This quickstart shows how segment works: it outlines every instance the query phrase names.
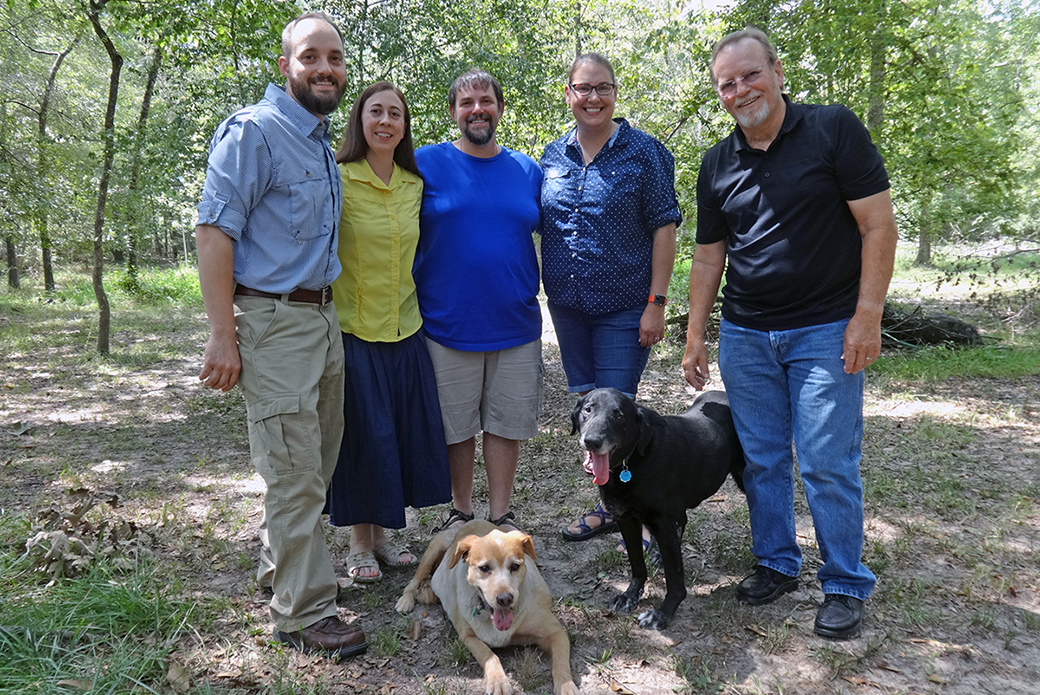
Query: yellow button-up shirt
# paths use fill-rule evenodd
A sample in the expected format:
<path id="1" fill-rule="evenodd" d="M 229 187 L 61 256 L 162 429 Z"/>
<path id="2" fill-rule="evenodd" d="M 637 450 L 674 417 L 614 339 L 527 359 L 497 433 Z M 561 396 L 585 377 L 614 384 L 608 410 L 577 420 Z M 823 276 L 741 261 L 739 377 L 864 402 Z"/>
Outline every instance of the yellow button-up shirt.
<path id="1" fill-rule="evenodd" d="M 365 159 L 339 165 L 343 184 L 343 200 L 338 251 L 343 270 L 332 286 L 341 330 L 368 342 L 395 342 L 414 334 L 422 325 L 412 269 L 419 237 L 419 217 L 423 188 L 423 180 L 395 164 L 389 185 L 383 184 Z"/>

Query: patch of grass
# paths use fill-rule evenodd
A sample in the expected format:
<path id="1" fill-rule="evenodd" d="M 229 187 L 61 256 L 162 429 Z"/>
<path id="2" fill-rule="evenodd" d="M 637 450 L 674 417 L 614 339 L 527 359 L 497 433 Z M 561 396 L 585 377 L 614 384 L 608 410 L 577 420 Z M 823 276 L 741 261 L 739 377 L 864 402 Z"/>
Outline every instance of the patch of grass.
<path id="1" fill-rule="evenodd" d="M 470 662 L 473 658 L 471 653 L 468 648 L 462 640 L 456 636 L 449 644 L 446 656 L 449 664 L 456 668 L 462 667 Z"/>
<path id="2" fill-rule="evenodd" d="M 196 630 L 207 632 L 215 615 L 227 608 L 223 602 L 182 596 L 183 586 L 148 563 L 138 562 L 130 571 L 121 571 L 97 558 L 77 579 L 59 579 L 42 587 L 38 576 L 11 544 L 6 546 L 2 558 L 5 581 L 4 599 L 0 603 L 0 651 L 5 656 L 0 662 L 0 693 L 66 693 L 69 683 L 78 683 L 77 689 L 100 692 L 155 692 L 164 688 L 169 656 L 183 639 L 191 639 Z M 4 539 L 24 528 L 24 524 L 12 519 L 3 521 Z"/>
<path id="3" fill-rule="evenodd" d="M 513 676 L 521 687 L 522 691 L 526 693 L 544 693 L 551 695 L 552 691 L 551 674 L 548 667 L 547 659 L 543 659 L 543 653 L 535 647 L 517 649 Z"/>
<path id="4" fill-rule="evenodd" d="M 372 641 L 372 648 L 375 654 L 382 657 L 394 657 L 399 653 L 401 646 L 401 635 L 397 630 L 386 626 L 381 626 L 376 631 Z"/>
<path id="5" fill-rule="evenodd" d="M 696 695 L 704 693 L 723 692 L 725 685 L 717 681 L 712 664 L 711 658 L 698 655 L 685 659 L 672 652 L 671 657 L 674 663 L 675 674 L 686 684 L 681 692 Z"/>
<path id="6" fill-rule="evenodd" d="M 871 378 L 882 377 L 889 380 L 904 382 L 933 382 L 954 378 L 1014 378 L 1040 373 L 1040 340 L 1031 336 L 1022 336 L 1012 342 L 999 345 L 986 345 L 974 348 L 958 348 L 940 345 L 923 347 L 907 350 L 886 350 L 871 369 Z"/>

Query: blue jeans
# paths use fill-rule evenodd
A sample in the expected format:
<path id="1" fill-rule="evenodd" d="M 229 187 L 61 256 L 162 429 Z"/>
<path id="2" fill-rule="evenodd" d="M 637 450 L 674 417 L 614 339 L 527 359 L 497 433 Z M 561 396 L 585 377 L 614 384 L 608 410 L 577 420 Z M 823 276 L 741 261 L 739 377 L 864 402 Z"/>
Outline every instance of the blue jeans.
<path id="1" fill-rule="evenodd" d="M 650 353 L 650 348 L 639 344 L 639 324 L 645 308 L 645 303 L 629 309 L 598 315 L 592 315 L 576 310 L 555 305 L 550 302 L 546 304 L 552 318 L 560 349 L 561 358 L 567 378 L 569 392 L 582 393 L 598 388 L 615 388 L 633 398 Z"/>
<path id="2" fill-rule="evenodd" d="M 747 463 L 744 475 L 753 541 L 753 552 L 761 564 L 789 576 L 798 576 L 803 558 L 796 538 L 794 506 L 794 458 L 791 445 L 793 439 L 800 471 L 823 562 L 817 574 L 824 593 L 842 594 L 865 600 L 872 591 L 877 578 L 862 562 L 863 538 L 863 501 L 860 468 L 862 435 L 863 372 L 853 375 L 846 374 L 841 356 L 847 320 L 792 330 L 764 331 L 745 329 L 723 320 L 720 326 L 719 366 Z"/>

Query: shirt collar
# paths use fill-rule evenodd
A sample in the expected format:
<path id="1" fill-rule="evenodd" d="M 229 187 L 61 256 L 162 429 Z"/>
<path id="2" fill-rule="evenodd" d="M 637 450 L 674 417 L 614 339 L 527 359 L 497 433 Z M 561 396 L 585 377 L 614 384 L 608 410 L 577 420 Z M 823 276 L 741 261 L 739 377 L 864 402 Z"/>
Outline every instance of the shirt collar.
<path id="1" fill-rule="evenodd" d="M 379 189 L 394 191 L 400 185 L 414 182 L 414 178 L 406 175 L 405 171 L 395 162 L 389 185 L 385 184 L 374 172 L 365 158 L 342 164 L 345 175 L 351 180 L 367 183 Z"/>
<path id="2" fill-rule="evenodd" d="M 622 145 L 625 142 L 628 132 L 631 128 L 626 119 L 622 118 L 614 119 L 619 125 L 618 129 L 615 131 L 605 145 L 606 147 L 611 148 L 620 140 Z M 568 146 L 578 147 L 577 138 L 577 130 L 576 127 L 572 129 L 566 142 Z"/>
<path id="3" fill-rule="evenodd" d="M 283 115 L 307 137 L 316 136 L 322 139 L 327 139 L 329 132 L 330 119 L 327 117 L 323 119 L 319 118 L 307 110 L 288 94 L 284 88 L 273 83 L 269 83 L 265 91 L 265 99 L 272 102 Z"/>
<path id="4" fill-rule="evenodd" d="M 802 105 L 792 102 L 786 94 L 781 94 L 782 98 L 786 105 L 784 120 L 774 142 L 783 135 L 791 131 L 803 117 Z M 737 125 L 735 126 L 733 134 L 736 140 L 738 151 L 745 150 L 754 150 L 747 143 L 746 138 L 741 128 Z"/>

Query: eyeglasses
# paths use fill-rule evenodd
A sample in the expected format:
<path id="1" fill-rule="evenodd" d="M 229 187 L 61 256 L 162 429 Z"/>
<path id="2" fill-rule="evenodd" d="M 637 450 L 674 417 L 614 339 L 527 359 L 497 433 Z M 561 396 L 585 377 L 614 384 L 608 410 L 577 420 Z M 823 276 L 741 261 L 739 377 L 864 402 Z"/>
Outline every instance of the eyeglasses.
<path id="1" fill-rule="evenodd" d="M 739 84 L 742 83 L 747 86 L 749 86 L 757 82 L 764 74 L 765 66 L 761 66 L 745 73 L 741 76 L 721 83 L 717 86 L 717 90 L 721 96 L 731 96 L 736 93 Z"/>
<path id="2" fill-rule="evenodd" d="M 594 86 L 586 83 L 576 84 L 569 84 L 570 89 L 582 97 L 587 97 L 594 91 L 601 96 L 607 96 L 612 95 L 616 86 L 615 83 L 604 82 Z"/>

